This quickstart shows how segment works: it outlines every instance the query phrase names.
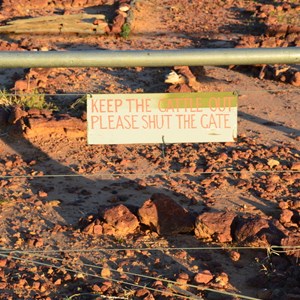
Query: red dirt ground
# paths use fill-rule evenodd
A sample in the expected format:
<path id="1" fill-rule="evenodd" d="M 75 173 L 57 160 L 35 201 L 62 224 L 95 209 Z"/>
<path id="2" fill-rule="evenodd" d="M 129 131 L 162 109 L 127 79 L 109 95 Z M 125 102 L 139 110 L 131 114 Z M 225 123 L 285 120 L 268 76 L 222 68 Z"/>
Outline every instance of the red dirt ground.
<path id="1" fill-rule="evenodd" d="M 237 294 L 259 299 L 298 299 L 300 292 L 299 248 L 294 254 L 254 249 L 230 249 L 234 247 L 270 247 L 274 238 L 273 230 L 285 236 L 278 243 L 299 246 L 300 146 L 299 65 L 289 66 L 218 67 L 190 68 L 198 83 L 184 86 L 189 91 L 239 91 L 238 138 L 237 143 L 191 144 L 167 145 L 163 156 L 161 145 L 87 145 L 84 101 L 77 101 L 85 93 L 159 93 L 182 90 L 182 86 L 171 86 L 163 81 L 173 68 L 94 68 L 0 69 L 1 90 L 30 93 L 35 90 L 46 94 L 46 100 L 58 106 L 58 112 L 0 107 L 0 188 L 0 299 L 238 299 Z M 172 49 L 195 48 L 268 47 L 300 47 L 299 4 L 295 1 L 238 1 L 139 0 L 130 2 L 131 8 L 126 15 L 131 31 L 127 39 L 112 31 L 104 35 L 22 34 L 0 34 L 0 51 L 22 50 L 39 51 L 105 49 Z M 108 207 L 125 204 L 136 217 L 139 208 L 156 193 L 163 193 L 185 208 L 195 219 L 205 214 L 223 212 L 234 213 L 239 221 L 246 217 L 253 218 L 256 226 L 247 225 L 245 231 L 250 236 L 254 231 L 253 240 L 239 242 L 244 229 L 234 224 L 229 224 L 231 242 L 221 242 L 219 229 L 224 224 L 217 224 L 215 231 L 202 240 L 194 231 L 172 235 L 158 234 L 155 229 L 141 224 L 127 236 L 113 234 L 115 229 L 100 213 Z M 1 25 L 16 19 L 59 14 L 90 13 L 107 15 L 110 31 L 116 23 L 117 9 L 123 1 L 16 1 L 4 0 L 1 5 L 0 18 Z"/>

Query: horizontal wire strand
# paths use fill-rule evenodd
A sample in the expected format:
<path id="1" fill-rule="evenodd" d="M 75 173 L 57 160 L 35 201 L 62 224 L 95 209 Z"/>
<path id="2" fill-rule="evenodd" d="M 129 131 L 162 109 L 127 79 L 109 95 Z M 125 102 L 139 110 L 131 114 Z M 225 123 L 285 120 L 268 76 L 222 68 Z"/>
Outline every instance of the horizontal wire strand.
<path id="1" fill-rule="evenodd" d="M 242 93 L 254 93 L 273 92 L 291 92 L 300 91 L 300 88 L 296 87 L 292 88 L 274 89 L 251 90 L 243 90 L 235 89 L 239 96 Z M 58 94 L 44 93 L 40 93 L 40 94 L 45 96 L 54 97 L 58 96 L 59 97 L 78 96 L 83 96 L 95 94 L 97 94 L 100 92 L 87 92 L 85 93 L 68 93 L 62 94 L 64 93 Z M 33 94 L 31 93 L 19 93 L 15 92 L 17 93 L 6 93 L 6 95 L 21 96 L 28 96 Z M 221 91 L 224 92 L 232 92 L 232 90 L 230 91 Z M 199 91 L 200 93 L 202 92 L 200 91 Z M 123 94 L 126 95 L 126 93 Z M 205 92 L 207 91 L 202 91 Z"/>
<path id="2" fill-rule="evenodd" d="M 208 291 L 225 295 L 229 295 L 234 297 L 238 297 L 242 299 L 258 300 L 256 299 L 258 298 L 249 297 L 244 295 L 217 290 L 189 284 L 185 284 L 185 286 L 192 288 L 200 289 L 204 291 Z M 174 281 L 157 277 L 150 276 L 131 272 L 122 271 L 121 273 L 123 273 L 127 275 L 138 276 L 147 279 L 155 280 L 159 280 L 168 284 L 177 285 L 178 285 L 178 283 Z M 45 256 L 40 256 L 40 258 L 51 259 L 57 260 L 62 262 L 64 260 L 62 259 L 53 257 Z M 90 267 L 98 269 L 102 269 L 104 268 L 99 266 L 88 264 L 83 264 L 83 266 L 88 267 Z M 119 271 L 111 268 L 107 268 L 111 271 L 115 272 L 120 273 Z M 118 281 L 120 280 L 112 279 L 110 280 L 114 281 Z M 99 276 L 100 278 L 104 279 L 106 279 L 101 276 Z M 86 272 L 79 272 L 83 274 Z M 32 262 L 34 261 L 32 260 L 28 260 Z M 193 296 L 191 299 L 195 299 Z M 54 265 L 52 265 L 56 267 L 58 266 Z M 31 255 L 33 254 L 29 254 L 27 255 Z M 93 275 L 95 274 L 90 274 Z"/>
<path id="3" fill-rule="evenodd" d="M 270 173 L 299 173 L 300 171 L 296 170 L 265 170 L 243 171 L 239 171 L 221 170 L 223 171 L 218 171 L 190 173 L 182 173 L 178 172 L 174 173 L 169 172 L 155 173 L 123 173 L 101 174 L 56 174 L 34 175 L 8 175 L 0 176 L 0 179 L 7 178 L 27 178 L 76 177 L 111 177 L 122 176 L 126 177 L 133 176 L 176 176 L 180 175 L 181 176 L 188 175 L 195 176 L 217 174 L 232 174 L 249 173 L 253 174 Z M 83 252 L 110 251 L 132 250 L 141 251 L 145 250 L 150 251 L 177 250 L 228 250 L 263 249 L 269 251 L 272 253 L 284 253 L 290 251 L 300 251 L 300 246 L 271 246 L 269 247 L 209 247 L 195 247 L 189 248 L 185 247 L 179 248 L 166 248 L 162 247 L 158 248 L 134 248 L 96 249 L 92 250 L 80 249 L 71 249 L 59 250 L 56 252 Z M 6 249 L 4 250 L 0 248 L 0 255 L 16 259 L 47 266 L 47 265 L 58 269 L 61 267 L 31 260 L 24 259 L 19 257 L 13 257 L 8 254 L 6 255 L 7 252 L 20 253 L 31 255 L 34 253 L 52 253 L 56 251 L 47 251 L 43 250 L 39 251 L 22 251 L 11 249 Z M 297 91 L 300 89 L 280 89 L 276 90 L 250 91 L 237 90 L 238 93 L 251 93 L 274 92 Z M 258 299 L 237 294 L 213 290 L 214 289 L 205 288 L 206 291 L 217 292 L 221 292 L 221 294 L 229 295 L 246 299 Z M 92 93 L 87 93 L 81 94 L 42 94 L 46 96 L 84 96 Z M 157 278 L 129 272 L 122 272 L 125 274 L 137 276 L 152 279 L 159 279 Z M 143 286 L 123 281 L 120 281 L 126 285 L 134 286 L 144 288 Z M 107 279 L 100 276 L 88 273 L 80 272 L 89 276 L 105 279 Z M 177 294 L 172 293 L 174 296 L 183 297 L 187 299 L 195 299 L 194 297 L 190 298 Z M 99 269 L 100 267 L 93 265 L 85 264 L 83 265 Z M 162 280 L 160 277 L 159 280 L 174 284 L 177 282 L 166 280 Z M 162 293 L 163 291 L 146 287 L 150 290 Z M 69 268 L 68 271 L 75 273 L 78 271 Z M 62 259 L 51 257 L 47 257 L 50 259 L 62 260 Z M 197 286 L 187 284 L 187 286 L 197 288 Z M 288 250 L 275 250 L 275 248 L 282 249 L 290 249 Z M 119 280 L 110 279 L 113 281 L 120 282 Z M 117 270 L 109 269 L 112 271 L 118 272 Z"/>
<path id="4" fill-rule="evenodd" d="M 29 259 L 21 258 L 17 256 L 11 256 L 3 254 L 0 253 L 0 256 L 10 258 L 21 261 L 48 267 L 58 269 L 62 268 L 59 266 L 47 263 L 37 261 Z M 87 272 L 74 270 L 74 269 L 62 267 L 65 268 L 63 269 L 72 273 L 79 274 L 79 273 L 87 276 L 108 280 L 108 278 L 99 275 L 93 274 Z M 127 285 L 140 288 L 144 288 L 146 287 L 135 283 L 126 282 L 126 281 L 109 278 L 110 281 Z M 191 297 L 188 297 L 168 291 L 160 290 L 149 287 L 147 287 L 147 289 L 156 292 L 163 293 L 165 292 L 170 293 L 174 296 L 175 296 L 187 299 L 195 299 Z M 258 299 L 253 299 L 256 300 Z"/>
<path id="5" fill-rule="evenodd" d="M 135 177 L 166 176 L 194 176 L 209 175 L 218 174 L 222 175 L 233 174 L 243 174 L 247 173 L 252 174 L 262 174 L 266 173 L 269 174 L 292 173 L 300 173 L 300 170 L 252 170 L 254 171 L 249 170 L 235 171 L 224 169 L 225 170 L 215 171 L 191 172 L 168 172 L 146 173 L 97 173 L 93 174 L 89 173 L 85 173 L 79 174 L 80 173 L 70 174 L 54 174 L 32 175 L 18 175 L 20 174 L 12 175 L 0 175 L 0 179 L 23 178 L 40 178 L 63 177 L 120 177 L 118 176 L 124 177 L 137 176 Z"/>
<path id="6" fill-rule="evenodd" d="M 230 246 L 226 245 L 222 246 L 215 245 L 217 246 L 206 247 L 208 246 L 202 247 L 134 247 L 114 248 L 110 248 L 80 249 L 72 249 L 42 250 L 26 250 L 16 249 L 0 248 L 0 253 L 12 252 L 27 253 L 49 253 L 72 252 L 79 252 L 86 253 L 106 251 L 122 251 L 126 250 L 139 251 L 164 251 L 175 250 L 173 251 L 184 250 L 192 251 L 196 250 L 198 251 L 211 250 L 266 250 L 270 252 L 278 252 L 282 250 L 275 250 L 278 249 L 288 249 L 281 252 L 288 252 L 293 250 L 300 251 L 300 245 L 288 246 L 273 245 L 267 246 Z"/>

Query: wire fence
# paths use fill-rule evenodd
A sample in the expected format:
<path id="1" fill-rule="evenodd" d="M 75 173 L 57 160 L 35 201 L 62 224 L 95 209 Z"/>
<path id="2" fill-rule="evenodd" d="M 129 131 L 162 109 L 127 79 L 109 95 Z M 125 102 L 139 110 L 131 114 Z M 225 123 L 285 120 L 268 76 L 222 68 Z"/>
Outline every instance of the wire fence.
<path id="1" fill-rule="evenodd" d="M 240 96 L 247 93 L 253 94 L 268 93 L 272 93 L 293 92 L 299 92 L 300 94 L 300 88 L 296 87 L 291 88 L 267 89 L 266 88 L 254 90 L 239 89 L 235 89 L 235 93 Z M 82 93 L 78 93 L 74 92 L 76 93 L 62 93 L 58 94 L 52 93 L 40 93 L 43 95 L 47 97 L 75 97 L 73 96 L 79 97 L 83 97 L 89 95 L 95 94 L 95 92 L 91 93 L 91 92 Z M 23 92 L 21 93 L 17 91 L 14 93 L 7 93 L 8 95 L 23 96 L 30 96 L 33 94 L 28 92 Z M 232 88 L 231 90 L 222 90 L 222 92 L 232 92 Z M 106 93 L 106 90 L 102 91 L 100 92 L 102 93 Z M 107 92 L 107 93 L 111 93 L 112 92 Z"/>
<path id="2" fill-rule="evenodd" d="M 189 251 L 193 250 L 198 251 L 210 250 L 208 251 L 257 250 L 265 250 L 268 256 L 300 251 L 300 245 L 290 246 L 285 246 L 271 245 L 266 247 L 222 245 L 218 246 L 209 247 L 145 247 L 135 248 L 131 247 L 111 248 L 79 249 L 55 249 L 27 250 L 18 249 L 0 248 L 0 256 L 9 259 L 22 262 L 22 263 L 43 266 L 56 269 L 64 268 L 65 270 L 74 274 L 82 274 L 89 277 L 105 280 L 108 279 L 98 274 L 104 267 L 94 264 L 89 264 L 83 263 L 81 266 L 90 270 L 90 271 L 77 270 L 73 268 L 65 266 L 63 259 L 55 256 L 60 253 L 96 253 L 108 251 L 120 251 L 124 250 L 141 251 L 171 251 L 180 250 Z M 25 178 L 29 179 L 52 178 L 85 177 L 90 178 L 113 179 L 121 177 L 132 178 L 130 177 L 138 178 L 164 176 L 175 177 L 213 175 L 239 175 L 247 173 L 251 176 L 258 174 L 299 174 L 300 170 L 287 169 L 273 170 L 235 170 L 231 168 L 225 168 L 218 170 L 210 171 L 180 172 L 169 170 L 163 170 L 160 172 L 115 172 L 77 173 L 73 171 L 71 174 L 24 174 L 0 175 L 0 179 L 10 179 Z M 136 276 L 150 280 L 159 280 L 166 284 L 167 288 L 163 290 L 147 286 L 146 288 L 150 291 L 160 293 L 166 293 L 174 297 L 186 299 L 204 299 L 185 289 L 182 289 L 176 281 L 158 277 L 150 276 L 139 273 L 122 271 L 122 273 L 132 277 Z M 191 290 L 211 292 L 224 296 L 236 297 L 242 299 L 246 299 L 257 300 L 257 298 L 246 296 L 238 293 L 209 288 L 205 286 L 197 285 L 186 283 L 185 287 Z M 116 283 L 134 288 L 145 288 L 145 286 L 134 282 L 120 279 L 116 279 L 111 276 L 109 280 Z M 81 97 L 88 94 L 83 93 L 74 93 L 69 94 L 44 94 L 48 97 L 68 97 L 72 96 Z M 275 93 L 300 91 L 299 87 L 289 89 L 265 89 L 264 92 Z M 237 90 L 238 95 L 249 93 L 260 93 L 263 91 L 249 90 Z M 108 268 L 113 273 L 120 274 L 119 270 Z M 57 263 L 49 263 L 42 260 L 54 261 Z M 119 299 L 116 297 L 107 297 L 107 299 Z M 84 294 L 77 294 L 79 296 Z"/>
<path id="3" fill-rule="evenodd" d="M 4 179 L 21 178 L 37 179 L 38 178 L 51 178 L 74 177 L 85 177 L 89 178 L 90 177 L 94 178 L 107 179 L 113 179 L 117 177 L 121 177 L 128 178 L 132 177 L 137 178 L 164 176 L 172 177 L 193 176 L 195 177 L 203 175 L 227 175 L 248 174 L 252 175 L 257 174 L 289 174 L 287 173 L 295 174 L 300 173 L 300 170 L 254 170 L 238 171 L 223 169 L 224 170 L 216 171 L 190 172 L 172 172 L 164 171 L 166 172 L 142 173 L 138 173 L 134 172 L 130 173 L 98 173 L 92 174 L 88 173 L 68 174 L 59 174 L 27 175 L 1 175 L 0 178 Z"/>
<path id="4" fill-rule="evenodd" d="M 283 253 L 287 253 L 289 251 L 300 251 L 300 246 L 278 246 L 262 247 L 230 246 L 216 246 L 212 247 L 182 247 L 178 248 L 174 247 L 170 248 L 162 247 L 164 248 L 116 248 L 84 249 L 60 249 L 55 251 L 53 250 L 21 250 L 0 248 L 0 256 L 25 263 L 57 269 L 61 269 L 63 267 L 64 270 L 75 274 L 82 274 L 89 277 L 107 280 L 107 278 L 97 274 L 106 267 L 93 264 L 82 263 L 81 267 L 85 267 L 89 269 L 89 272 L 82 270 L 76 270 L 67 266 L 66 268 L 64 259 L 53 256 L 49 256 L 49 254 L 56 254 L 64 252 L 71 253 L 85 253 L 87 252 L 92 253 L 106 251 L 119 251 L 123 250 L 144 251 L 188 250 L 198 250 L 196 251 L 210 250 L 266 250 L 268 255 Z M 125 274 L 129 276 L 133 276 L 155 281 L 159 280 L 167 285 L 167 289 L 163 290 L 147 286 L 147 290 L 165 294 L 169 294 L 172 296 L 187 299 L 204 299 L 186 290 L 187 288 L 196 290 L 197 291 L 203 291 L 212 292 L 221 295 L 235 297 L 242 299 L 257 300 L 258 298 L 246 296 L 241 294 L 206 287 L 205 285 L 197 285 L 185 283 L 183 289 L 179 283 L 173 280 L 165 279 L 161 277 L 156 277 L 133 272 L 122 271 L 111 268 L 109 268 L 110 273 Z M 109 278 L 110 281 L 127 286 L 138 288 L 145 288 L 145 286 L 132 282 L 119 279 Z M 34 257 L 47 260 L 59 262 L 62 263 L 60 265 L 33 259 Z M 20 257 L 25 255 L 30 258 Z M 91 270 L 95 271 L 91 274 Z M 78 294 L 79 296 L 83 294 Z"/>

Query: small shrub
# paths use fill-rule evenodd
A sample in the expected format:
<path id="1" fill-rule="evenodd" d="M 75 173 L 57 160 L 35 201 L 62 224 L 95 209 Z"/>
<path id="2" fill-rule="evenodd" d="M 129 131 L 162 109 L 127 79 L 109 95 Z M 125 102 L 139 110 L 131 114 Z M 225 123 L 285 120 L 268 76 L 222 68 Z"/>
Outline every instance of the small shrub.
<path id="1" fill-rule="evenodd" d="M 38 92 L 39 91 L 34 91 L 30 93 L 23 93 L 23 92 L 16 94 L 9 93 L 5 90 L 0 90 L 0 106 L 8 108 L 13 106 L 18 105 L 25 109 L 35 108 L 40 109 L 57 110 L 57 107 L 52 103 L 50 103 L 46 102 L 45 95 Z"/>
<path id="2" fill-rule="evenodd" d="M 1 206 L 9 202 L 9 200 L 5 198 L 0 198 L 0 206 Z"/>
<path id="3" fill-rule="evenodd" d="M 87 97 L 88 96 L 84 95 L 83 96 L 74 101 L 70 106 L 71 111 L 72 110 L 79 111 L 85 110 L 86 107 Z"/>
<path id="4" fill-rule="evenodd" d="M 131 30 L 130 25 L 127 23 L 126 23 L 122 26 L 122 30 L 120 34 L 121 36 L 122 37 L 126 39 L 129 37 Z"/>

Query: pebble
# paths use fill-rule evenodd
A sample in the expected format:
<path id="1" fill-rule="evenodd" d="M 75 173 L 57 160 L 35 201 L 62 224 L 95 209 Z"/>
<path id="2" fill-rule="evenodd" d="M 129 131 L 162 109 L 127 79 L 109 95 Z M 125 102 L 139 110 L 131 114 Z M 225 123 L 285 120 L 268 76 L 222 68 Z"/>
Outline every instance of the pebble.
<path id="1" fill-rule="evenodd" d="M 294 162 L 291 167 L 291 170 L 300 171 L 300 161 L 296 162 Z"/>
<path id="2" fill-rule="evenodd" d="M 194 280 L 196 283 L 201 284 L 206 284 L 210 282 L 213 278 L 214 277 L 212 273 L 208 270 L 204 270 L 200 272 L 195 275 Z"/>
<path id="3" fill-rule="evenodd" d="M 230 257 L 232 261 L 238 261 L 240 258 L 240 253 L 236 251 L 230 251 Z"/>
<path id="4" fill-rule="evenodd" d="M 224 272 L 223 272 L 215 278 L 216 284 L 217 282 L 220 286 L 224 287 L 227 286 L 228 282 L 229 282 L 229 278 L 227 274 Z"/>
<path id="5" fill-rule="evenodd" d="M 104 278 L 109 278 L 111 277 L 111 273 L 110 268 L 105 266 L 101 271 L 101 276 Z"/>
<path id="6" fill-rule="evenodd" d="M 7 263 L 7 259 L 5 258 L 0 258 L 0 267 L 5 267 Z"/>
<path id="7" fill-rule="evenodd" d="M 282 224 L 291 222 L 291 218 L 293 217 L 293 212 L 291 210 L 287 209 L 283 209 L 280 215 L 280 219 L 279 219 Z"/>

